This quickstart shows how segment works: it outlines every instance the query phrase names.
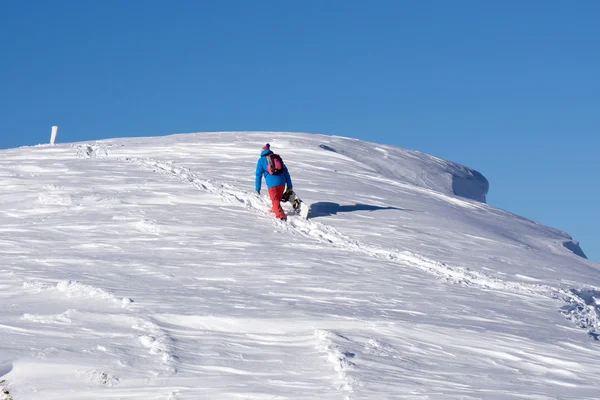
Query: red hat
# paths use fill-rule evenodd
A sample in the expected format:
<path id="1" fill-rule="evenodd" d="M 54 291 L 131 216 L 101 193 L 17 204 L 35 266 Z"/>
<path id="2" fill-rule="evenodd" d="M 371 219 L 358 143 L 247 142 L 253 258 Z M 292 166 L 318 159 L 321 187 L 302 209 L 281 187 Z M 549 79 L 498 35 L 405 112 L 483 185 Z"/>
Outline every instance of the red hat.
<path id="1" fill-rule="evenodd" d="M 261 149 L 264 150 L 269 150 L 270 148 L 270 144 L 268 143 Z"/>

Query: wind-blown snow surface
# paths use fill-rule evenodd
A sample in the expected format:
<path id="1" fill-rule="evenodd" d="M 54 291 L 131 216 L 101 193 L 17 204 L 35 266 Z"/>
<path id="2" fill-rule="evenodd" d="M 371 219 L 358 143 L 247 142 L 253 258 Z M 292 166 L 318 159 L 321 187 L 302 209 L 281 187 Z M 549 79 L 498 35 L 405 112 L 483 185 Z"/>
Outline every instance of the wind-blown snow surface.
<path id="1" fill-rule="evenodd" d="M 600 344 L 596 341 L 600 266 L 569 251 L 577 247 L 568 235 L 484 204 L 488 182 L 476 171 L 420 153 L 343 138 L 314 135 L 261 133 L 215 133 L 154 138 L 118 139 L 93 143 L 13 149 L 0 152 L 0 371 L 0 399 L 451 399 L 595 399 L 600 397 Z M 254 169 L 260 149 L 266 141 L 285 158 L 299 195 L 313 205 L 309 222 L 292 215 L 286 224 L 268 216 L 268 199 L 254 195 Z"/>

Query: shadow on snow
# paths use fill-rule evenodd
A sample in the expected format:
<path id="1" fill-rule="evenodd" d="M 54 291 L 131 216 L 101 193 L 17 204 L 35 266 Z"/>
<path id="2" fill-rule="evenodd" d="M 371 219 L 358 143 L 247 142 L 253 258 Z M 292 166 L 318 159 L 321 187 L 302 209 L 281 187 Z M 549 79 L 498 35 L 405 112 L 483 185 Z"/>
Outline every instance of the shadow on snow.
<path id="1" fill-rule="evenodd" d="M 319 202 L 311 204 L 309 217 L 311 218 L 329 216 L 335 215 L 339 213 L 362 211 L 394 210 L 400 210 L 407 211 L 407 210 L 395 207 L 384 207 L 365 204 L 343 205 L 331 202 Z"/>

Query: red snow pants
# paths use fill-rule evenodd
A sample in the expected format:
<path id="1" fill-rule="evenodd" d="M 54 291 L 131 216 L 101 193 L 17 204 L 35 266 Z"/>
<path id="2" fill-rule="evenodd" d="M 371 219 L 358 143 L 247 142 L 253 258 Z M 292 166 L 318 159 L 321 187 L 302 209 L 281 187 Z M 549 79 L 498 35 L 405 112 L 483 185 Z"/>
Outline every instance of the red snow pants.
<path id="1" fill-rule="evenodd" d="M 286 220 L 287 218 L 285 213 L 281 205 L 281 201 L 283 194 L 285 190 L 285 185 L 280 185 L 268 189 L 269 195 L 271 199 L 272 203 L 272 209 L 271 211 L 275 214 L 276 218 Z"/>

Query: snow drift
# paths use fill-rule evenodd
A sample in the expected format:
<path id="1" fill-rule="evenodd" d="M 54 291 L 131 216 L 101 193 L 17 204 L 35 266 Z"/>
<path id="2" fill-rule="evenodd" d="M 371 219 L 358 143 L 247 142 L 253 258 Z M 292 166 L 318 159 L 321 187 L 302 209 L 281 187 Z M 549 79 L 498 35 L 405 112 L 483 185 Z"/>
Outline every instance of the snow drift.
<path id="1" fill-rule="evenodd" d="M 448 194 L 452 194 L 485 203 L 490 184 L 483 175 L 476 171 L 455 163 L 450 162 L 420 152 L 406 150 L 391 146 L 371 144 L 370 146 L 356 145 L 352 139 L 344 138 L 323 138 L 323 142 L 328 143 L 319 145 L 322 149 L 341 154 L 353 160 L 363 164 L 382 177 Z"/>

